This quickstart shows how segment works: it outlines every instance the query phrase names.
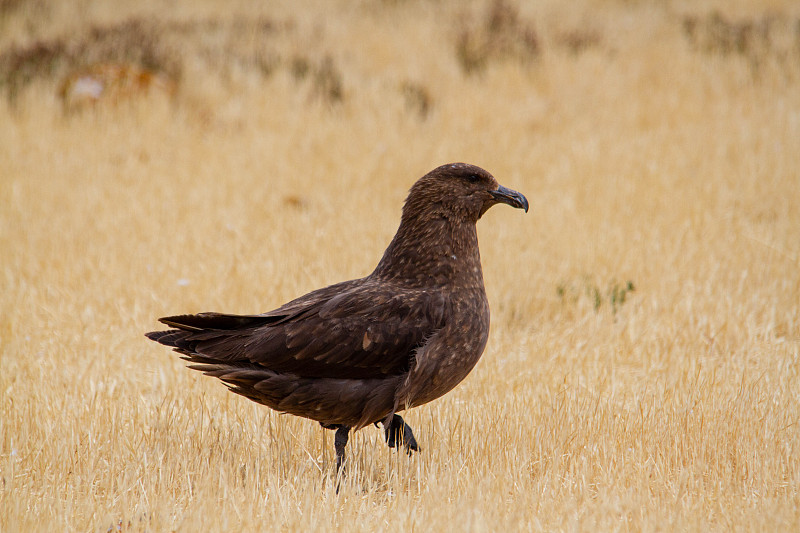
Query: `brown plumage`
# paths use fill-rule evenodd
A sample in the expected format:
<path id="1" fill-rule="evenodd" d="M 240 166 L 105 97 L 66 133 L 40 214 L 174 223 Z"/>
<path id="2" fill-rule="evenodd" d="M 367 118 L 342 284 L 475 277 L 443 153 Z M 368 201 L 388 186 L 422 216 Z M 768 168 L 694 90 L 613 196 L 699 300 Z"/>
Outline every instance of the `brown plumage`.
<path id="1" fill-rule="evenodd" d="M 315 420 L 327 428 L 337 429 L 335 443 L 338 468 L 342 465 L 349 431 L 382 421 L 390 447 L 403 443 L 408 451 L 419 449 L 412 431 L 396 412 L 437 399 L 460 383 L 476 364 L 486 345 L 489 329 L 489 308 L 484 288 L 475 222 L 494 204 L 503 203 L 528 211 L 528 203 L 524 195 L 501 186 L 487 171 L 472 165 L 457 163 L 436 168 L 413 184 L 404 206 L 400 226 L 375 270 L 369 276 L 319 289 L 258 316 L 208 313 L 160 318 L 161 322 L 176 329 L 147 333 L 148 338 L 171 347 L 191 363 L 189 367 L 223 380 L 233 392 L 280 411 Z"/>

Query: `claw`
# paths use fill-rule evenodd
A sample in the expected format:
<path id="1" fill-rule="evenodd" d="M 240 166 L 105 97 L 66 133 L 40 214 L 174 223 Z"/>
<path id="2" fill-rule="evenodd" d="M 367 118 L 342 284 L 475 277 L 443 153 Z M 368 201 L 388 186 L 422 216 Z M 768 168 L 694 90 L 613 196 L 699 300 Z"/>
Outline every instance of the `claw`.
<path id="1" fill-rule="evenodd" d="M 384 430 L 387 443 L 389 447 L 394 448 L 400 444 L 404 445 L 406 452 L 410 455 L 415 451 L 419 451 L 420 448 L 413 434 L 411 427 L 403 420 L 401 416 L 394 414 L 388 425 L 384 424 Z"/>

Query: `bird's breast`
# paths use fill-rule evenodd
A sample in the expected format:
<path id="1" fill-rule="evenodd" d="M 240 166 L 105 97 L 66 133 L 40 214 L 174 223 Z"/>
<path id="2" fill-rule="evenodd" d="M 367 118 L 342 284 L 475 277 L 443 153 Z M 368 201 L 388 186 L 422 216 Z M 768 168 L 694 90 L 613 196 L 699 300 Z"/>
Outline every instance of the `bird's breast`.
<path id="1" fill-rule="evenodd" d="M 399 403 L 409 407 L 424 404 L 445 394 L 463 381 L 480 359 L 487 342 L 489 329 L 489 309 L 484 290 L 480 288 L 455 291 L 449 295 L 445 325 L 432 336 L 416 353 L 415 362 L 398 394 Z"/>

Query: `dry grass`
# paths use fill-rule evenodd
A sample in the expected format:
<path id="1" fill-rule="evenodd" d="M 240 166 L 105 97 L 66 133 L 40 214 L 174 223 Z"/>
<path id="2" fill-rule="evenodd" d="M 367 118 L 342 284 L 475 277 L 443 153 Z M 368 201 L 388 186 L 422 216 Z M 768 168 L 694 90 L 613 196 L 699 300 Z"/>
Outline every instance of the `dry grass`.
<path id="1" fill-rule="evenodd" d="M 0 122 L 0 531 L 460 530 L 603 531 L 787 531 L 800 529 L 800 21 L 796 2 L 620 2 L 609 0 L 523 5 L 422 1 L 259 5 L 180 2 L 168 13 L 153 3 L 86 2 L 72 12 L 55 1 L 0 2 L 0 67 L 19 61 L 28 79 L 5 70 Z M 142 337 L 160 315 L 191 311 L 260 312 L 315 287 L 368 273 L 396 228 L 402 200 L 412 181 L 438 164 L 458 160 L 480 164 L 532 200 L 529 215 L 498 207 L 486 216 L 479 229 L 493 323 L 488 350 L 472 375 L 449 396 L 407 414 L 424 451 L 411 459 L 388 450 L 373 427 L 351 438 L 352 474 L 337 497 L 331 480 L 332 440 L 313 422 L 282 416 L 227 393 L 218 383 L 186 370 L 176 357 Z M 57 96 L 59 79 L 86 59 L 132 61 L 159 70 L 123 47 L 137 41 L 118 29 L 133 19 L 152 36 L 149 49 L 180 82 L 171 101 L 153 93 L 65 115 Z M 525 55 L 510 29 L 497 43 L 486 17 L 509 8 L 505 24 L 523 39 L 536 35 L 536 54 Z M 458 48 L 470 31 L 482 32 L 471 45 L 482 51 L 480 71 L 466 72 Z M 47 68 L 34 60 L 44 49 Z"/>

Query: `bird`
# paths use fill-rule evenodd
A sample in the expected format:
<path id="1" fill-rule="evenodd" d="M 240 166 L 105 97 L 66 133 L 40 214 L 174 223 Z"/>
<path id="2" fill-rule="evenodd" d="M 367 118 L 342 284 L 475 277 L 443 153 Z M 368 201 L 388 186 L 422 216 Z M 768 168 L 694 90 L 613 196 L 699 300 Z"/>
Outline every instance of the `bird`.
<path id="1" fill-rule="evenodd" d="M 172 329 L 145 333 L 148 338 L 177 351 L 192 369 L 222 380 L 232 392 L 273 409 L 319 422 L 323 428 L 335 430 L 336 473 L 343 470 L 350 431 L 381 423 L 389 448 L 404 447 L 408 454 L 421 450 L 411 428 L 398 413 L 442 397 L 467 377 L 480 358 L 488 342 L 490 315 L 480 259 L 476 223 L 492 205 L 503 204 L 528 211 L 529 203 L 523 194 L 500 185 L 490 173 L 474 164 L 454 163 L 437 167 L 413 183 L 405 201 L 398 230 L 374 270 L 366 277 L 338 283 L 307 293 L 271 311 L 249 316 L 211 312 L 163 317 L 158 320 Z"/>

